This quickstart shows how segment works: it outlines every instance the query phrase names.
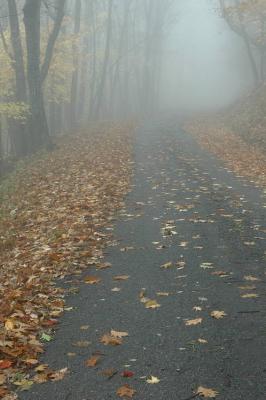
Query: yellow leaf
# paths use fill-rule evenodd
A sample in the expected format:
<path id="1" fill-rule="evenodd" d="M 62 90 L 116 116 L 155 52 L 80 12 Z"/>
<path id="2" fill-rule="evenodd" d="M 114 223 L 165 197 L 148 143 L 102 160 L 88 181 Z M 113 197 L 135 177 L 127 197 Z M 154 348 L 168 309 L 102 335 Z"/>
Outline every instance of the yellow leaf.
<path id="1" fill-rule="evenodd" d="M 160 378 L 159 380 L 158 378 L 154 376 L 150 376 L 150 378 L 146 380 L 147 383 L 152 384 L 158 384 L 160 382 Z"/>
<path id="2" fill-rule="evenodd" d="M 249 294 L 244 294 L 240 296 L 243 298 L 257 298 L 260 296 L 258 294 L 252 293 L 247 293 Z"/>
<path id="3" fill-rule="evenodd" d="M 145 303 L 145 308 L 150 309 L 155 309 L 160 307 L 160 304 L 155 300 L 150 300 Z"/>

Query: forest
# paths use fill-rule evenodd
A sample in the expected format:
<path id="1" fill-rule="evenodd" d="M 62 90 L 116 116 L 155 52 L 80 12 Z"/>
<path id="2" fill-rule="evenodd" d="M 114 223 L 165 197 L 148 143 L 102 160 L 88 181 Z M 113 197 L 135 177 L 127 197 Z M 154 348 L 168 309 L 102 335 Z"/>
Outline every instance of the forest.
<path id="1" fill-rule="evenodd" d="M 265 400 L 266 318 L 265 309 L 266 201 L 266 0 L 0 0 L 0 400 L 110 400 L 121 399 L 186 400 L 199 399 Z"/>
<path id="2" fill-rule="evenodd" d="M 133 1 L 66 1 L 14 1 L 1 1 L 0 9 L 1 59 L 0 109 L 1 121 L 1 157 L 11 156 L 15 158 L 30 154 L 43 147 L 50 147 L 54 136 L 75 131 L 78 125 L 83 125 L 99 119 L 108 120 L 126 118 L 142 113 L 151 112 L 156 106 L 161 65 L 164 32 L 171 18 L 170 11 L 171 1 L 164 2 L 156 1 L 151 2 Z"/>

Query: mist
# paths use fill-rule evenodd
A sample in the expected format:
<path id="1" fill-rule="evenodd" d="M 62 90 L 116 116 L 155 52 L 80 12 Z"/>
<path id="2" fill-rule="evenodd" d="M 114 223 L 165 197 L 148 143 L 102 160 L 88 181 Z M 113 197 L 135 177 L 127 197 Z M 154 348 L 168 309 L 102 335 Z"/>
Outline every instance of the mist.
<path id="1" fill-rule="evenodd" d="M 165 108 L 197 111 L 205 111 L 222 108 L 231 104 L 253 86 L 253 80 L 243 42 L 228 26 L 223 18 L 219 9 L 219 1 L 211 0 L 189 0 L 176 2 L 177 22 L 169 28 L 171 32 L 167 35 L 164 59 L 166 60 L 162 80 L 163 101 Z"/>

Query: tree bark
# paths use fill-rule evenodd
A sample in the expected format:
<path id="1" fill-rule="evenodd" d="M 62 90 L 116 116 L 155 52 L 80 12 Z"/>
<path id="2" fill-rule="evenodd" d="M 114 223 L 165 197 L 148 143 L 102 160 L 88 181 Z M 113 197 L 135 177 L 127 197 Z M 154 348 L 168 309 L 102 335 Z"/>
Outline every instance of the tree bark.
<path id="1" fill-rule="evenodd" d="M 16 101 L 19 102 L 27 103 L 27 96 L 26 79 L 24 66 L 23 51 L 21 40 L 20 30 L 17 9 L 16 0 L 8 0 L 9 22 L 10 28 L 11 42 L 13 51 L 12 60 L 12 65 L 14 69 L 16 82 L 15 87 L 15 93 Z M 22 122 L 13 120 L 9 121 L 10 131 L 12 136 L 12 140 L 14 144 L 15 155 L 20 158 L 26 155 L 28 151 L 28 128 L 27 123 Z"/>
<path id="2" fill-rule="evenodd" d="M 35 151 L 44 146 L 48 146 L 50 143 L 49 133 L 44 104 L 42 88 L 40 65 L 40 18 L 41 0 L 26 0 L 23 10 L 24 16 L 24 22 L 26 35 L 27 57 L 27 76 L 29 91 L 29 101 L 31 114 L 29 120 L 29 127 L 31 139 L 31 151 Z"/>

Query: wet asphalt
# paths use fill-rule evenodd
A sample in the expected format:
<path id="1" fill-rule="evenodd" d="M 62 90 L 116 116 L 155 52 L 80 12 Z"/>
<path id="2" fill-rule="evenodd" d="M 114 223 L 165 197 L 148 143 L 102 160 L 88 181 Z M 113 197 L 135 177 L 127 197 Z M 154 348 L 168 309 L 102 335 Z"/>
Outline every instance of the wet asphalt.
<path id="1" fill-rule="evenodd" d="M 100 276 L 103 281 L 95 286 L 82 283 L 77 285 L 76 278 L 68 286 L 78 286 L 79 290 L 67 297 L 67 304 L 70 308 L 61 319 L 53 339 L 47 346 L 41 361 L 55 369 L 69 368 L 70 373 L 61 381 L 32 386 L 32 390 L 18 394 L 20 400 L 106 400 L 117 399 L 116 389 L 126 384 L 136 390 L 134 398 L 144 400 L 189 400 L 200 385 L 218 392 L 217 400 L 266 400 L 266 274 L 266 210 L 263 192 L 240 177 L 236 177 L 217 159 L 200 148 L 191 136 L 183 132 L 176 123 L 144 123 L 137 131 L 134 152 L 135 162 L 132 189 L 125 201 L 125 208 L 117 214 L 114 224 L 114 242 L 105 251 L 105 261 L 112 263 L 112 268 L 96 272 L 92 269 L 85 273 Z M 104 346 L 99 339 L 112 329 L 129 333 L 120 346 Z M 95 351 L 102 354 L 99 364 L 94 368 L 85 367 L 85 362 Z M 140 292 L 160 305 L 157 309 L 147 309 L 140 298 Z M 113 369 L 118 372 L 110 379 L 102 375 L 102 370 Z M 217 320 L 211 316 L 212 311 L 224 311 L 225 317 Z M 145 381 L 151 375 L 161 380 L 153 385 Z M 130 379 L 120 375 L 125 369 L 135 373 Z M 202 318 L 202 322 L 196 325 L 186 325 L 186 321 Z M 112 280 L 116 275 L 128 275 L 129 279 L 122 281 Z M 79 341 L 88 341 L 87 347 L 74 346 Z M 171 261 L 174 265 L 165 269 L 160 266 Z M 89 325 L 87 330 L 79 328 Z"/>

